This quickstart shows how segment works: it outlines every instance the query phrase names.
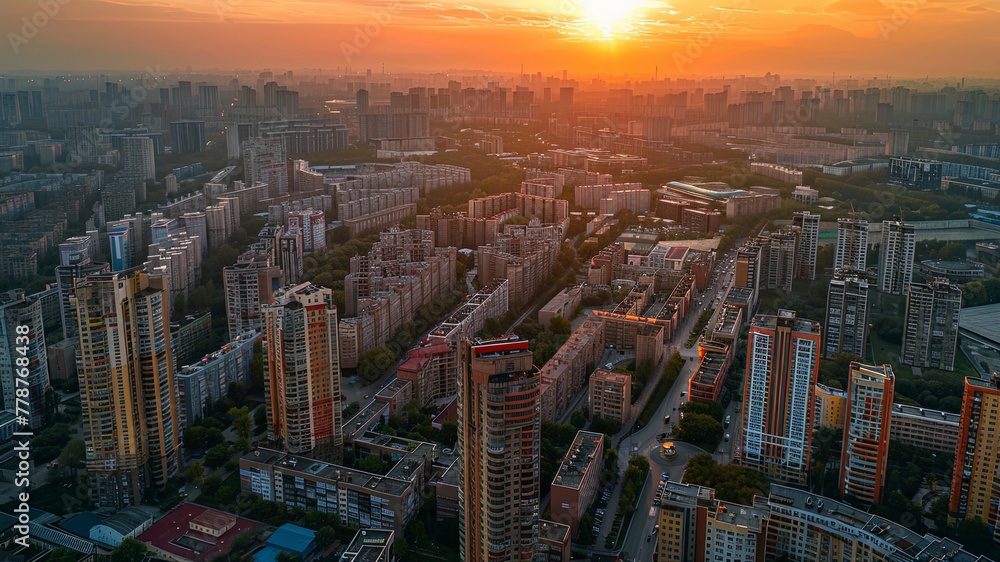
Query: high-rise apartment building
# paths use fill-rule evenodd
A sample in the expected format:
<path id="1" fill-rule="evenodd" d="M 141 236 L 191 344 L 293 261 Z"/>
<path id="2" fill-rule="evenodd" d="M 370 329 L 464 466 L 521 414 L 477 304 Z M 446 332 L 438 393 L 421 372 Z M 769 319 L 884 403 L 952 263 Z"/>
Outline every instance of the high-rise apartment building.
<path id="1" fill-rule="evenodd" d="M 824 357 L 830 358 L 837 353 L 843 352 L 859 357 L 864 357 L 864 347 L 867 330 L 868 298 L 869 289 L 867 276 L 864 272 L 846 268 L 835 269 L 834 276 L 829 283 L 826 311 L 826 321 L 824 339 Z"/>
<path id="2" fill-rule="evenodd" d="M 737 250 L 734 279 L 734 286 L 751 289 L 751 296 L 750 311 L 755 310 L 760 285 L 762 264 L 761 246 L 752 239 Z"/>
<path id="3" fill-rule="evenodd" d="M 98 506 L 115 508 L 139 504 L 144 491 L 153 485 L 161 486 L 177 473 L 179 440 L 178 409 L 170 343 L 168 289 L 165 277 L 153 276 L 134 268 L 125 271 L 90 275 L 73 289 L 69 302 L 76 308 L 80 343 L 79 375 L 87 469 L 90 477 L 92 501 Z"/>
<path id="4" fill-rule="evenodd" d="M 170 130 L 174 145 L 174 154 L 194 154 L 203 152 L 205 145 L 205 121 L 179 121 L 170 123 Z"/>
<path id="5" fill-rule="evenodd" d="M 820 223 L 820 215 L 811 213 L 807 211 L 793 212 L 793 226 L 799 227 L 799 240 L 796 248 L 795 265 L 796 278 L 802 279 L 815 280 L 816 274 L 816 262 L 817 258 Z"/>
<path id="6" fill-rule="evenodd" d="M 288 192 L 288 185 L 285 143 L 283 137 L 256 137 L 242 142 L 242 152 L 245 182 L 247 186 L 254 186 L 263 183 L 268 185 L 268 193 L 271 198 Z"/>
<path id="7" fill-rule="evenodd" d="M 459 481 L 459 546 L 462 559 L 468 562 L 504 562 L 534 559 L 538 538 L 539 502 L 540 376 L 533 364 L 528 341 L 514 338 L 479 342 L 460 341 L 458 400 L 458 448 L 461 465 Z"/>
<path id="8" fill-rule="evenodd" d="M 801 233 L 799 228 L 785 225 L 775 232 L 763 232 L 760 237 L 762 270 L 760 280 L 761 288 L 776 289 L 787 291 L 792 290 L 792 282 L 795 277 L 797 250 Z"/>
<path id="9" fill-rule="evenodd" d="M 269 370 L 269 384 L 265 386 L 268 438 L 283 442 L 285 451 L 335 463 L 342 457 L 343 435 L 337 325 L 337 310 L 333 303 L 332 290 L 306 283 L 295 286 L 287 286 L 275 292 L 271 304 L 262 306 L 267 346 L 267 363 Z"/>
<path id="10" fill-rule="evenodd" d="M 97 243 L 96 236 L 82 236 L 67 239 L 64 243 L 59 244 L 60 264 L 55 269 L 56 280 L 59 287 L 61 307 L 63 339 L 75 337 L 78 328 L 75 308 L 71 307 L 69 300 L 71 289 L 74 283 L 90 274 L 111 271 L 108 263 L 98 263 L 93 259 Z"/>
<path id="11" fill-rule="evenodd" d="M 893 402 L 894 376 L 890 365 L 873 366 L 852 361 L 848 381 L 845 422 L 840 477 L 840 491 L 842 495 L 850 495 L 863 502 L 876 503 L 881 502 L 886 477 L 890 430 L 890 421 Z"/>
<path id="12" fill-rule="evenodd" d="M 49 383 L 48 363 L 43 320 L 42 304 L 37 295 L 26 297 L 23 290 L 17 289 L 0 294 L 0 397 L 4 410 L 21 413 L 27 412 L 28 424 L 33 430 L 43 426 L 42 409 L 44 392 Z M 27 396 L 23 395 L 20 389 L 27 389 Z"/>
<path id="13" fill-rule="evenodd" d="M 236 264 L 223 268 L 223 277 L 226 300 L 226 309 L 230 341 L 247 331 L 264 331 L 261 306 L 270 303 L 272 294 L 283 285 L 281 268 L 274 261 L 273 254 L 268 250 L 251 248 L 237 259 Z"/>
<path id="14" fill-rule="evenodd" d="M 997 467 L 1000 463 L 1000 423 L 996 417 L 1000 407 L 1000 375 L 994 373 L 989 380 L 972 377 L 966 377 L 961 420 L 959 425 L 960 435 L 957 445 L 950 499 L 949 520 L 959 525 L 966 519 L 979 519 L 993 530 L 994 542 L 1000 543 L 1000 529 L 997 506 L 1000 501 L 1000 488 L 997 484 Z"/>
<path id="15" fill-rule="evenodd" d="M 739 456 L 742 464 L 761 471 L 775 479 L 803 485 L 808 477 L 813 420 L 814 388 L 818 375 L 820 347 L 820 325 L 814 321 L 797 318 L 794 311 L 780 310 L 777 315 L 757 315 L 750 326 L 746 372 L 743 397 L 743 420 Z"/>
<path id="16" fill-rule="evenodd" d="M 958 325 L 962 299 L 962 289 L 943 278 L 936 278 L 929 282 L 911 284 L 908 293 L 903 337 L 901 362 L 907 365 L 953 371 L 958 335 Z"/>
<path id="17" fill-rule="evenodd" d="M 867 249 L 869 225 L 867 221 L 853 218 L 838 218 L 837 241 L 833 265 L 834 269 L 849 267 L 857 271 L 865 271 L 867 267 Z"/>
<path id="18" fill-rule="evenodd" d="M 913 269 L 915 249 L 915 234 L 913 225 L 904 223 L 900 221 L 883 221 L 881 240 L 879 251 L 879 291 L 890 294 L 904 294 L 911 282 Z"/>
<path id="19" fill-rule="evenodd" d="M 128 136 L 120 138 L 120 152 L 122 168 L 128 175 L 137 177 L 143 180 L 150 180 L 155 179 L 154 147 L 152 138 L 135 136 Z"/>

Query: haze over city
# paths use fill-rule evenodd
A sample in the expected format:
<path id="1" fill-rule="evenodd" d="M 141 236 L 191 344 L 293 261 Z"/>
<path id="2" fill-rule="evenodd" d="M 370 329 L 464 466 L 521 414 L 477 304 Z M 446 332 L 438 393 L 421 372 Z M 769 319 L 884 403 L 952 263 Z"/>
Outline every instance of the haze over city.
<path id="1" fill-rule="evenodd" d="M 384 63 L 392 72 L 476 69 L 492 72 L 538 71 L 553 72 L 568 68 L 573 74 L 651 76 L 659 69 L 660 76 L 761 74 L 769 72 L 815 76 L 837 73 L 844 76 L 964 76 L 998 77 L 996 65 L 982 65 L 981 57 L 1000 50 L 1000 5 L 992 1 L 914 0 L 906 3 L 865 0 L 810 1 L 738 0 L 716 4 L 690 0 L 570 0 L 458 2 L 363 1 L 178 0 L 149 2 L 76 0 L 54 3 L 59 10 L 15 57 L 9 49 L 0 54 L 0 63 L 9 70 L 37 69 L 58 70 L 141 69 L 157 63 L 165 69 L 192 67 L 200 70 L 246 68 L 377 68 Z M 6 32 L 21 33 L 22 20 L 40 10 L 36 0 L 11 0 L 0 6 Z M 364 46 L 345 61 L 344 44 L 354 46 L 360 32 Z M 674 56 L 685 62 L 679 69 Z"/>

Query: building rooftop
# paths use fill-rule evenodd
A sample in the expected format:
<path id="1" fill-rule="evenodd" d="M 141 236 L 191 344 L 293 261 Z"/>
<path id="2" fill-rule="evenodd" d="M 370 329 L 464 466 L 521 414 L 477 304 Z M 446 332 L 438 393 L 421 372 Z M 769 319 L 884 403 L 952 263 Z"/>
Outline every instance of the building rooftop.
<path id="1" fill-rule="evenodd" d="M 752 321 L 752 326 L 768 329 L 776 329 L 779 323 L 786 324 L 790 324 L 793 331 L 801 333 L 817 335 L 820 333 L 820 323 L 807 319 L 797 318 L 795 311 L 785 310 L 779 310 L 777 315 L 757 314 Z"/>
<path id="2" fill-rule="evenodd" d="M 964 331 L 973 333 L 983 339 L 990 340 L 1000 347 L 1000 324 L 997 323 L 997 318 L 1000 318 L 1000 304 L 992 304 L 974 307 L 964 308 L 960 311 L 959 324 L 959 328 Z"/>
<path id="3" fill-rule="evenodd" d="M 664 486 L 662 498 L 662 504 L 670 503 L 684 505 L 695 506 L 700 502 L 707 502 L 714 499 L 714 490 L 704 487 L 696 485 L 667 481 Z"/>
<path id="4" fill-rule="evenodd" d="M 317 460 L 263 448 L 258 448 L 242 458 L 252 462 L 268 464 L 280 468 L 285 471 L 293 471 L 310 475 L 317 478 L 338 482 L 342 481 L 351 483 L 355 486 L 367 488 L 386 494 L 397 496 L 401 495 L 413 485 L 408 479 L 392 478 Z"/>
<path id="5" fill-rule="evenodd" d="M 570 526 L 547 520 L 539 520 L 539 538 L 548 540 L 554 542 L 558 542 L 562 543 L 566 541 L 571 530 Z"/>
<path id="6" fill-rule="evenodd" d="M 769 510 L 756 508 L 738 504 L 725 502 L 720 501 L 716 507 L 715 518 L 716 522 L 722 522 L 733 526 L 744 527 L 750 530 L 759 532 L 762 528 L 762 522 L 769 517 Z"/>
<path id="7" fill-rule="evenodd" d="M 739 334 L 742 315 L 742 310 L 737 306 L 727 303 L 723 303 L 718 315 L 716 324 L 713 330 L 713 336 L 720 336 L 725 339 L 735 340 Z"/>
<path id="8" fill-rule="evenodd" d="M 901 525 L 823 496 L 777 484 L 771 484 L 768 503 L 783 508 L 810 514 L 810 524 L 820 528 L 827 527 L 826 520 L 837 520 L 830 523 L 837 528 L 838 532 L 845 527 L 852 528 L 854 533 L 863 533 L 857 538 L 868 543 L 875 541 L 888 544 L 908 555 L 908 559 L 924 561 L 943 560 L 966 562 L 987 562 L 988 558 L 975 556 L 963 551 L 957 543 L 930 535 L 921 535 Z"/>
<path id="9" fill-rule="evenodd" d="M 342 560 L 353 562 L 375 562 L 382 560 L 381 556 L 385 553 L 385 549 L 393 542 L 393 530 L 369 529 L 365 528 L 358 531 L 345 550 Z"/>
<path id="10" fill-rule="evenodd" d="M 731 287 L 724 298 L 724 304 L 729 305 L 733 305 L 743 307 L 748 307 L 751 301 L 753 292 L 752 289 L 744 287 Z"/>
<path id="11" fill-rule="evenodd" d="M 593 458 L 604 437 L 603 434 L 580 430 L 577 434 L 551 484 L 573 489 L 578 489 L 584 476 L 596 461 L 597 465 L 594 469 L 599 470 L 603 463 L 603 458 L 599 459 Z"/>
<path id="12" fill-rule="evenodd" d="M 901 404 L 893 404 L 892 416 L 899 416 L 924 419 L 946 425 L 952 425 L 957 427 L 961 421 L 961 415 L 949 412 Z"/>
<path id="13" fill-rule="evenodd" d="M 158 520 L 138 537 L 138 539 L 179 559 L 193 560 L 197 562 L 207 561 L 217 555 L 229 552 L 233 539 L 237 536 L 260 525 L 256 522 L 241 518 L 237 518 L 236 524 L 220 537 L 210 537 L 202 533 L 190 529 L 189 522 L 207 512 L 222 513 L 206 507 L 189 503 L 184 503 Z"/>

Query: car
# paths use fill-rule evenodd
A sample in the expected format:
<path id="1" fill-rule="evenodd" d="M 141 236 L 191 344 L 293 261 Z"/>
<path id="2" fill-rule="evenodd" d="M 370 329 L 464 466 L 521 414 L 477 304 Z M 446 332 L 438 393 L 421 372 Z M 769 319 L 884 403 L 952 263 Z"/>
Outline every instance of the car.
<path id="1" fill-rule="evenodd" d="M 729 415 L 725 416 L 724 425 L 727 429 L 731 421 L 731 416 Z"/>
<path id="2" fill-rule="evenodd" d="M 653 535 L 649 535 L 651 536 L 647 536 L 647 542 L 650 542 Z"/>
<path id="3" fill-rule="evenodd" d="M 680 395 L 683 396 L 687 395 L 686 394 L 686 391 L 682 391 Z"/>
<path id="4" fill-rule="evenodd" d="M 681 420 L 685 419 L 684 418 L 684 414 L 685 413 L 681 412 L 679 417 L 680 417 Z"/>
<path id="5" fill-rule="evenodd" d="M 667 477 L 667 473 L 665 472 L 661 472 L 661 480 L 666 481 Z"/>
<path id="6" fill-rule="evenodd" d="M 664 423 L 666 424 L 670 423 L 671 417 L 670 415 L 665 415 L 664 418 Z"/>
<path id="7" fill-rule="evenodd" d="M 731 434 L 727 433 L 725 435 L 725 442 L 729 442 L 730 440 L 730 435 Z"/>
<path id="8" fill-rule="evenodd" d="M 606 363 L 605 367 L 610 370 L 614 368 L 614 367 L 613 363 L 612 363 L 608 362 L 610 363 Z"/>
<path id="9" fill-rule="evenodd" d="M 370 397 L 369 393 L 368 395 L 367 393 L 364 397 L 364 399 L 369 399 Z"/>

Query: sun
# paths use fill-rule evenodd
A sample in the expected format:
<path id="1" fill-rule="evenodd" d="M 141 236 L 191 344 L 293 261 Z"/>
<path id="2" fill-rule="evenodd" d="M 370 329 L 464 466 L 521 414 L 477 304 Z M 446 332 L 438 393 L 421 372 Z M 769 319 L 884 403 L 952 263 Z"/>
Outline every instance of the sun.
<path id="1" fill-rule="evenodd" d="M 581 5 L 584 9 L 591 24 L 604 31 L 606 35 L 612 35 L 627 27 L 634 12 L 645 4 L 645 0 L 581 0 Z"/>

